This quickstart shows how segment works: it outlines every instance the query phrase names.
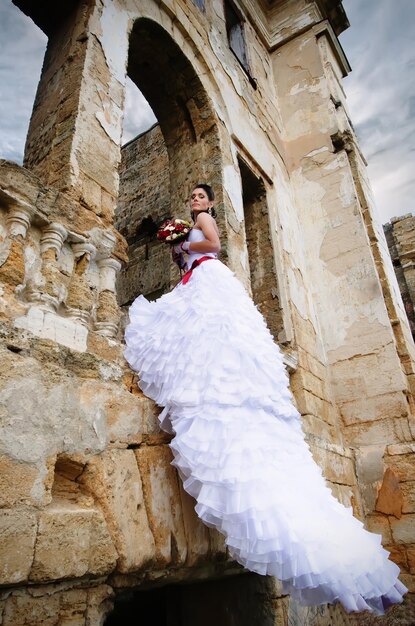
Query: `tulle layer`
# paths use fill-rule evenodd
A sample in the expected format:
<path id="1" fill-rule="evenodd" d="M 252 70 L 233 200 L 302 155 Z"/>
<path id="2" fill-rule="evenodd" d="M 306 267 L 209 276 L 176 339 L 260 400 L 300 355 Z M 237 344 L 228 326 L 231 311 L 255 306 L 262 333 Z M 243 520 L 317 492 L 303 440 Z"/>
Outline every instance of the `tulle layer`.
<path id="1" fill-rule="evenodd" d="M 258 311 L 240 283 L 223 264 L 216 260 L 200 264 L 186 285 L 180 285 L 154 303 L 139 297 L 130 308 L 130 323 L 126 331 L 126 359 L 140 375 L 140 387 L 164 409 L 160 417 L 162 428 L 175 434 L 171 444 L 174 460 L 187 492 L 196 499 L 196 512 L 206 525 L 216 528 L 224 535 L 231 556 L 251 571 L 275 576 L 282 580 L 285 591 L 293 595 L 301 604 L 310 605 L 339 601 L 350 611 L 368 610 L 381 614 L 389 604 L 401 602 L 406 589 L 398 579 L 399 570 L 382 547 L 380 536 L 366 531 L 360 521 L 333 497 L 305 442 L 298 413 L 292 402 L 281 354 Z"/>

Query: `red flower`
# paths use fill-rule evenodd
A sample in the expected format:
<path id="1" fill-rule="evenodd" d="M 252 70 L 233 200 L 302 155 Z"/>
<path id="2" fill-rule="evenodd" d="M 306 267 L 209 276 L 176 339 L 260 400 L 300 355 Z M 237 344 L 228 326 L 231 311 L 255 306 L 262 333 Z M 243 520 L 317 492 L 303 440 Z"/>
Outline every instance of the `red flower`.
<path id="1" fill-rule="evenodd" d="M 157 239 L 164 242 L 171 244 L 175 244 L 186 239 L 192 227 L 190 223 L 184 220 L 176 218 L 171 220 L 165 220 L 161 225 L 157 233 Z"/>

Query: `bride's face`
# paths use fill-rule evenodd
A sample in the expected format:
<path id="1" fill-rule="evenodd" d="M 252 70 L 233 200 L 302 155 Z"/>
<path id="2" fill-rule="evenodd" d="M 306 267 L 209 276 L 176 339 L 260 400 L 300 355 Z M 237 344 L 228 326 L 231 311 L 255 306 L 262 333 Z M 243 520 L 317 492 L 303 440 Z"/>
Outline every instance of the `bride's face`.
<path id="1" fill-rule="evenodd" d="M 210 201 L 206 192 L 203 188 L 195 188 L 192 192 L 190 199 L 191 210 L 196 213 L 201 211 L 205 211 L 212 206 L 212 202 Z"/>

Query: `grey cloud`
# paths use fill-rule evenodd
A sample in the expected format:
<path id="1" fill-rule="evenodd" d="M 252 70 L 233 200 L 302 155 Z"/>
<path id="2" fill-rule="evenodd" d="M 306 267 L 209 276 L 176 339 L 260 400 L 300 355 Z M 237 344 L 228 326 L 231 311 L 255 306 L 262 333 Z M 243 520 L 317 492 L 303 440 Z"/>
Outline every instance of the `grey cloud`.
<path id="1" fill-rule="evenodd" d="M 0 109 L 2 113 L 0 121 L 0 157 L 22 162 L 24 144 L 42 64 L 47 41 L 46 36 L 35 26 L 31 20 L 27 17 L 10 2 L 0 5 L 0 39 L 2 43 L 2 54 L 0 60 Z"/>
<path id="2" fill-rule="evenodd" d="M 151 127 L 157 120 L 150 106 L 134 83 L 127 77 L 124 115 L 123 130 L 123 143 L 128 142 L 140 133 Z"/>
<path id="3" fill-rule="evenodd" d="M 410 212 L 414 209 L 415 183 L 415 163 L 414 140 L 415 122 L 414 109 L 415 87 L 415 48 L 413 41 L 415 14 L 415 5 L 412 0 L 364 0 L 343 0 L 352 27 L 341 36 L 342 44 L 353 68 L 352 74 L 344 81 L 351 114 L 364 153 L 368 160 L 369 166 L 368 170 L 373 188 L 379 216 L 382 222 L 388 221 L 392 216 Z"/>

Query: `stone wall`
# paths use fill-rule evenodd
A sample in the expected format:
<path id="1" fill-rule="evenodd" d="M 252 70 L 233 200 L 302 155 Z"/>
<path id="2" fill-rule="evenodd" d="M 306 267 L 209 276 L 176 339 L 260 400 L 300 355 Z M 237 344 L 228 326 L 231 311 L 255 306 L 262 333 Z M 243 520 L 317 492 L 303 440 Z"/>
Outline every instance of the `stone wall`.
<path id="1" fill-rule="evenodd" d="M 35 0 L 15 0 L 50 36 L 27 142 L 24 168 L 4 161 L 0 163 L 0 235 L 2 414 L 0 461 L 2 469 L 1 550 L 2 618 L 4 626 L 72 623 L 77 626 L 101 626 L 113 603 L 147 590 L 201 581 L 201 588 L 182 591 L 189 622 L 204 619 L 203 601 L 213 592 L 218 601 L 217 614 L 243 624 L 245 608 L 237 589 L 256 600 L 250 608 L 260 625 L 412 624 L 413 595 L 382 620 L 346 615 L 341 608 L 300 609 L 291 598 L 283 597 L 276 582 L 254 576 L 235 582 L 242 569 L 228 559 L 220 536 L 200 524 L 171 464 L 167 436 L 159 431 L 156 407 L 137 390 L 136 379 L 124 362 L 119 308 L 142 290 L 153 295 L 174 282 L 168 261 L 159 259 L 153 242 L 141 240 L 149 214 L 155 224 L 169 206 L 175 216 L 187 212 L 186 201 L 193 183 L 204 179 L 215 186 L 224 260 L 263 306 L 290 369 L 292 389 L 310 446 L 335 495 L 379 533 L 402 569 L 402 579 L 414 592 L 414 346 L 382 232 L 375 223 L 364 165 L 348 115 L 340 78 L 350 70 L 336 36 L 348 25 L 340 2 L 327 0 L 240 1 L 249 66 L 249 76 L 229 48 L 223 2 L 205 2 L 205 10 L 183 0 L 94 0 L 70 4 L 64 13 L 50 0 L 40 6 Z M 118 231 L 113 224 L 120 179 L 121 133 L 126 71 L 144 93 L 161 125 L 147 135 L 148 158 L 138 161 L 133 144 L 127 153 L 119 204 Z M 120 288 L 120 302 L 116 301 L 115 284 L 121 265 L 125 268 Z M 214 579 L 230 577 L 223 588 Z M 258 246 L 258 232 L 263 233 L 265 246 Z M 252 180 L 256 194 L 252 205 L 250 195 Z"/>
<path id="2" fill-rule="evenodd" d="M 388 223 L 383 226 L 389 250 L 400 290 L 413 337 L 415 334 L 415 312 L 414 308 L 415 298 L 415 275 L 414 271 L 415 241 L 415 218 L 411 213 L 406 215 L 394 218 Z"/>
<path id="3" fill-rule="evenodd" d="M 128 242 L 128 261 L 119 274 L 117 284 L 117 292 L 120 305 L 126 305 L 141 293 L 150 298 L 159 296 L 170 288 L 170 269 L 171 257 L 168 249 L 156 240 L 157 229 L 164 219 L 173 216 L 171 204 L 168 155 L 163 137 L 159 125 L 155 125 L 148 131 L 140 135 L 123 147 L 120 169 L 120 189 L 115 217 L 115 225 Z"/>

